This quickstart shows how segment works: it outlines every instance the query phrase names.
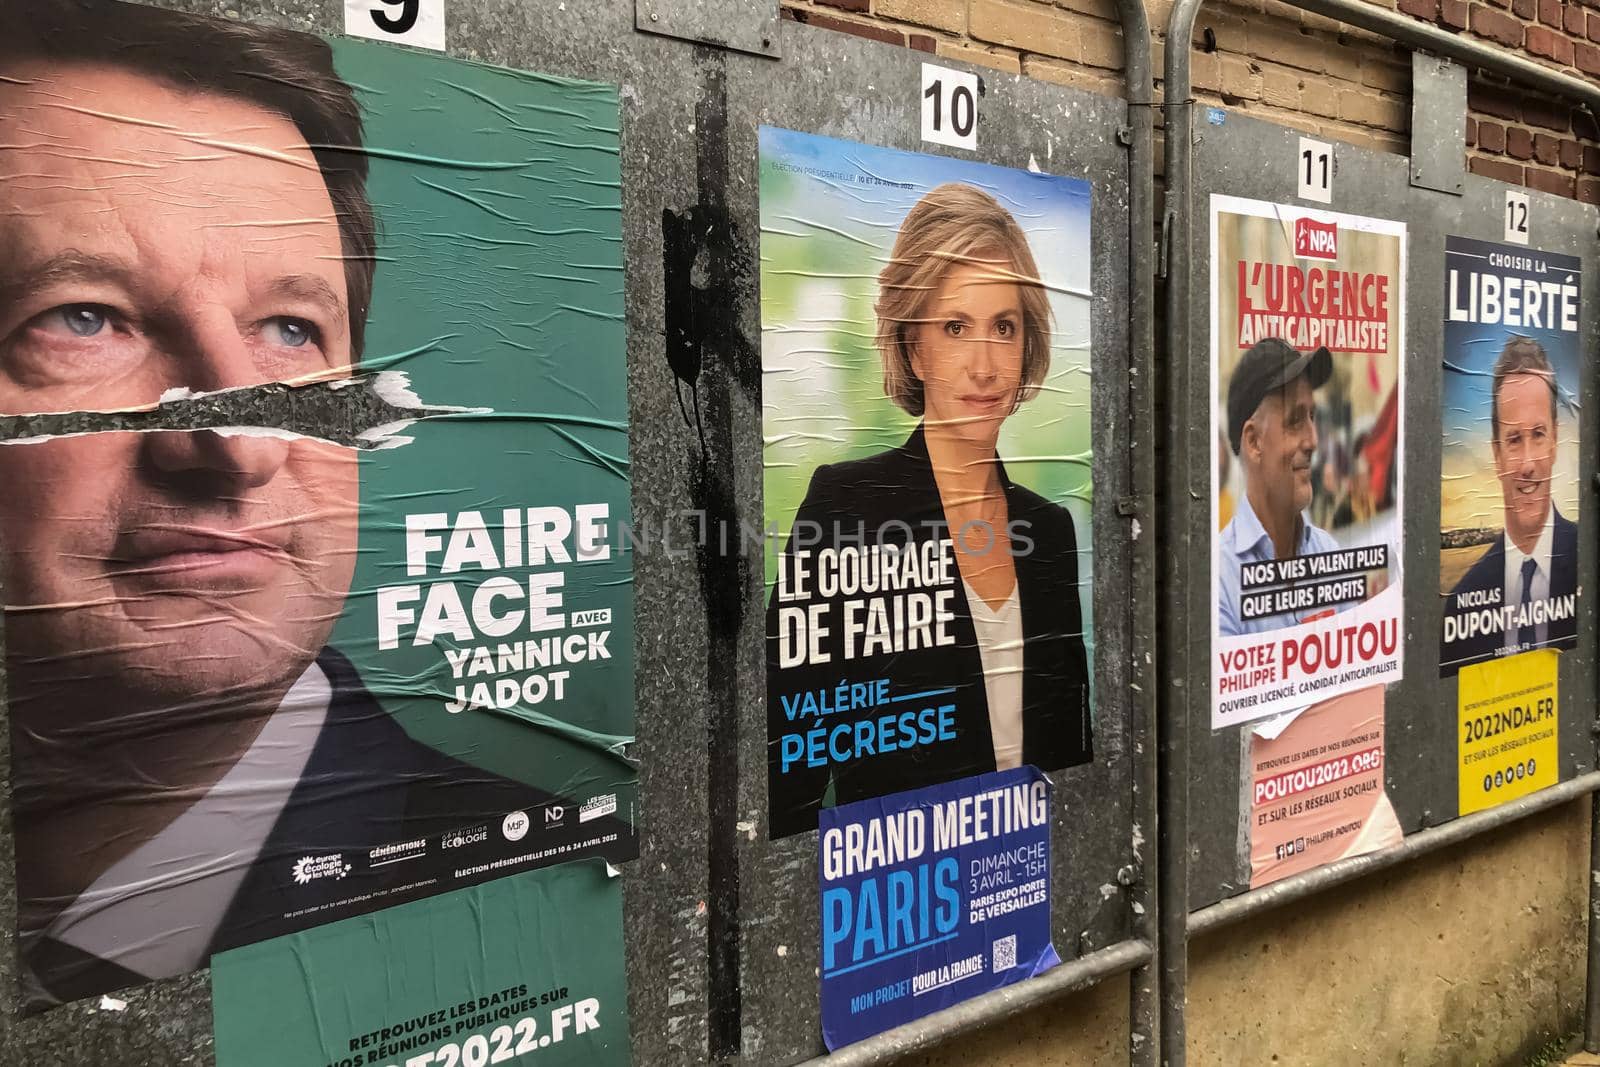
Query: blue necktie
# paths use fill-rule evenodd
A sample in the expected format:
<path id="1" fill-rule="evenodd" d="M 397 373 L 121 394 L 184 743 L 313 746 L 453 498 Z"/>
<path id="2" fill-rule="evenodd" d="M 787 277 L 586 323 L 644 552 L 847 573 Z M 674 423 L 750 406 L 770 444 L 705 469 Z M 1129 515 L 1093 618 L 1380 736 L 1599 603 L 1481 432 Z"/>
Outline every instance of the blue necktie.
<path id="1" fill-rule="evenodd" d="M 1531 602 L 1531 585 L 1538 566 L 1533 559 L 1525 559 L 1521 569 L 1522 579 L 1521 604 L 1526 616 Z M 1530 622 L 1518 628 L 1518 642 L 1522 649 L 1532 648 L 1536 638 L 1535 626 Z"/>

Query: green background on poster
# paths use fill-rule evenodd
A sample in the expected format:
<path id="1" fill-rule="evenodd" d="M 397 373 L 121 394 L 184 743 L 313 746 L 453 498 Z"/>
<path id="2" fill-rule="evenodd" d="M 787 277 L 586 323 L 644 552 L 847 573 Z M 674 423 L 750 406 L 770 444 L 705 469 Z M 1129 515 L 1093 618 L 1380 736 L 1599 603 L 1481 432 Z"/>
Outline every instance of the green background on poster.
<path id="1" fill-rule="evenodd" d="M 620 877 L 608 876 L 604 861 L 588 860 L 523 874 L 216 955 L 212 964 L 216 1059 L 219 1067 L 322 1067 L 359 1064 L 393 1067 L 453 1044 L 459 1057 L 452 1062 L 447 1051 L 426 1063 L 483 1067 L 502 1046 L 513 1052 L 508 1062 L 552 1066 L 612 1067 L 630 1062 Z M 383 1028 L 400 1028 L 399 1036 L 382 1037 Z"/>
<path id="2" fill-rule="evenodd" d="M 354 662 L 366 686 L 414 737 L 460 759 L 580 802 L 598 794 L 617 793 L 620 816 L 632 812 L 636 775 L 620 753 L 633 734 L 631 555 L 613 548 L 608 558 L 440 574 L 438 550 L 426 575 L 407 575 L 406 516 L 481 511 L 498 547 L 504 509 L 606 504 L 610 521 L 606 543 L 617 545 L 619 526 L 630 521 L 618 96 L 616 87 L 471 64 L 379 44 L 333 39 L 337 69 L 357 90 L 365 112 L 371 196 L 379 220 L 378 262 L 363 370 L 402 371 L 422 403 L 493 410 L 431 418 L 400 431 L 412 444 L 362 452 L 360 552 L 352 591 L 330 642 Z M 566 628 L 457 642 L 445 636 L 413 646 L 414 626 L 401 627 L 398 648 L 378 649 L 378 589 L 453 580 L 469 611 L 473 591 L 491 575 L 525 585 L 529 574 L 559 569 Z M 564 700 L 449 713 L 457 684 L 527 678 L 534 670 L 457 679 L 444 651 L 586 633 L 572 626 L 572 612 L 610 611 L 608 657 L 568 665 Z M 509 595 L 493 605 L 500 614 L 527 606 Z"/>

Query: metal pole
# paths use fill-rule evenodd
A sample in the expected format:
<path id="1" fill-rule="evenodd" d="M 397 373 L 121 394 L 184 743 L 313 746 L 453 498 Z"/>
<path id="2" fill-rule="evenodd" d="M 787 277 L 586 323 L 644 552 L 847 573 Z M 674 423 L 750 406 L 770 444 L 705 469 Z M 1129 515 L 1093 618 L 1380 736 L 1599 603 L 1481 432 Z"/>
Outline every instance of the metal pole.
<path id="1" fill-rule="evenodd" d="M 1498 829 L 1600 790 L 1600 772 L 1593 772 L 1486 811 L 1460 817 L 1437 827 L 1407 835 L 1401 844 L 1384 850 L 1327 864 L 1295 877 L 1235 896 L 1193 913 L 1188 919 L 1188 934 L 1191 939 L 1258 914 L 1263 911 L 1297 901 L 1380 870 L 1393 867 L 1492 830 Z M 1597 985 L 1591 981 L 1589 997 L 1592 1006 Z M 1591 945 L 1590 968 L 1593 976 L 1596 960 Z"/>
<path id="2" fill-rule="evenodd" d="M 830 1055 L 807 1061 L 801 1067 L 876 1067 L 939 1044 L 958 1035 L 983 1028 L 1062 997 L 1091 987 L 1108 978 L 1148 964 L 1154 954 L 1150 944 L 1129 940 L 1064 963 L 1036 978 L 1001 988 L 846 1047 Z"/>
<path id="3" fill-rule="evenodd" d="M 1457 35 L 1391 10 L 1380 8 L 1363 0 L 1287 0 L 1290 5 L 1381 35 L 1417 49 L 1456 60 L 1469 67 L 1502 75 L 1529 88 L 1581 104 L 1600 116 L 1600 84 L 1571 76 L 1474 39 Z"/>
<path id="4" fill-rule="evenodd" d="M 1162 587 L 1174 591 L 1190 589 L 1189 568 L 1192 535 L 1189 448 L 1184 438 L 1196 414 L 1190 410 L 1191 376 L 1196 367 L 1188 333 L 1192 273 L 1189 261 L 1192 175 L 1190 43 L 1201 0 L 1177 0 L 1169 18 L 1165 53 L 1164 92 L 1166 208 L 1163 219 L 1163 271 L 1166 281 L 1165 391 L 1167 406 L 1164 435 Z M 1161 1062 L 1168 1067 L 1182 1067 L 1186 1057 L 1185 1005 L 1187 980 L 1188 844 L 1187 840 L 1190 605 L 1188 594 L 1180 594 L 1174 609 L 1164 612 L 1160 640 L 1161 655 L 1158 835 L 1160 927 Z"/>
<path id="5" fill-rule="evenodd" d="M 1131 532 L 1132 553 L 1130 582 L 1131 639 L 1130 702 L 1134 766 L 1132 807 L 1134 823 L 1132 847 L 1135 875 L 1127 895 L 1136 936 L 1150 946 L 1159 946 L 1161 906 L 1152 880 L 1160 858 L 1157 756 L 1157 695 L 1156 572 L 1154 312 L 1154 235 L 1153 77 L 1150 30 L 1144 0 L 1117 0 L 1124 44 L 1124 81 L 1128 107 L 1129 251 L 1129 334 L 1130 488 L 1133 506 L 1127 519 Z M 1156 1067 L 1161 1032 L 1160 951 L 1156 948 L 1149 963 L 1132 970 L 1129 988 L 1129 1060 L 1131 1067 Z"/>
<path id="6" fill-rule="evenodd" d="M 1588 919 L 1588 950 L 1584 1031 L 1584 1049 L 1589 1052 L 1600 1052 L 1600 802 L 1591 794 L 1591 845 Z"/>

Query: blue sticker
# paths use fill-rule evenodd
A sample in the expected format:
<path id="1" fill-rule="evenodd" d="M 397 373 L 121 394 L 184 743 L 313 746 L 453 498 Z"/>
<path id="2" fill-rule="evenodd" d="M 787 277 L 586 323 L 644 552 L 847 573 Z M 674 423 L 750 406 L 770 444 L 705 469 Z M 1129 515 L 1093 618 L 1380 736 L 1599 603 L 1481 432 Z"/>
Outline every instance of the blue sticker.
<path id="1" fill-rule="evenodd" d="M 1050 842 L 1051 782 L 1035 768 L 1026 766 L 822 810 L 819 814 L 821 910 L 821 1010 L 824 1041 L 831 1051 L 1000 987 L 1038 975 L 1061 962 L 1050 942 Z"/>
<path id="2" fill-rule="evenodd" d="M 1207 119 L 1208 123 L 1214 126 L 1221 126 L 1225 124 L 1226 118 L 1226 114 L 1224 110 L 1219 108 L 1209 108 L 1207 114 Z"/>

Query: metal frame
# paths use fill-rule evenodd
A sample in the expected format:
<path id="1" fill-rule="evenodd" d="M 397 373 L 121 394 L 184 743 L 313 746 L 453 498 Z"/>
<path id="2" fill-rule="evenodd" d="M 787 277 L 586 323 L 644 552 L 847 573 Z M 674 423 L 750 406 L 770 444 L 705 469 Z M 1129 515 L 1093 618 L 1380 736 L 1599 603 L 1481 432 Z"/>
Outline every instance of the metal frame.
<path id="1" fill-rule="evenodd" d="M 1475 836 L 1600 790 L 1600 772 L 1590 773 L 1504 806 L 1414 833 L 1393 849 L 1331 864 L 1188 914 L 1188 751 L 1190 611 L 1163 614 L 1160 738 L 1161 973 L 1161 1055 L 1163 1064 L 1179 1067 L 1186 1062 L 1185 1010 L 1188 938 Z M 1167 466 L 1163 473 L 1163 580 L 1177 589 L 1192 549 L 1191 494 L 1181 471 L 1192 375 L 1206 371 L 1190 350 L 1189 320 L 1194 279 L 1192 264 L 1194 105 L 1190 55 L 1195 24 L 1204 0 L 1177 0 L 1170 13 L 1166 38 L 1164 96 L 1167 206 L 1162 225 L 1166 281 L 1165 394 L 1169 406 L 1162 444 Z M 1600 85 L 1569 77 L 1537 63 L 1358 0 L 1288 0 L 1292 6 L 1345 23 L 1578 104 L 1600 116 Z M 1585 1044 L 1588 1051 L 1600 1051 L 1600 803 L 1593 806 Z"/>
<path id="2" fill-rule="evenodd" d="M 759 499 L 759 406 L 752 421 L 749 398 L 759 396 L 759 356 L 752 365 L 748 340 L 760 334 L 751 285 L 728 282 L 751 233 L 748 147 L 755 131 L 726 121 L 744 105 L 727 90 L 774 66 L 779 41 L 801 31 L 792 22 L 748 43 L 777 7 L 771 0 L 699 0 L 667 10 L 654 0 L 531 5 L 482 0 L 452 7 L 450 56 L 618 83 L 623 88 L 623 172 L 646 191 L 623 202 L 630 404 L 635 485 L 654 484 L 662 492 L 636 495 L 633 512 L 641 528 L 661 527 L 681 546 L 694 541 L 685 505 L 732 524 Z M 666 983 L 633 982 L 629 1000 L 639 1062 L 772 1062 L 771 1045 L 739 1055 L 740 1004 L 716 1004 L 717 985 L 750 995 L 752 921 L 740 925 L 736 778 L 759 779 L 748 761 L 732 783 L 721 771 L 740 768 L 740 714 L 748 709 L 750 636 L 761 628 L 748 585 L 729 564 L 651 554 L 636 565 L 635 581 L 655 606 L 638 618 L 638 674 L 675 677 L 673 686 L 641 686 L 638 698 L 642 793 L 649 825 L 706 824 L 718 840 L 680 842 L 669 830 L 651 836 L 624 882 L 629 958 L 688 994 L 671 1000 Z M 1105 583 L 1129 639 L 1115 663 L 1126 719 L 1119 732 L 1133 840 L 1121 842 L 1115 879 L 1126 891 L 1105 906 L 1120 939 L 1107 947 L 1063 944 L 1063 955 L 1084 953 L 1038 978 L 983 996 L 825 1059 L 853 1064 L 884 1062 L 1129 972 L 1130 1061 L 1153 1066 L 1160 1041 L 1156 871 L 1155 515 L 1153 66 L 1150 28 L 1142 0 L 1118 0 L 1125 50 L 1126 105 L 1108 98 L 1126 117 L 1104 129 L 1105 141 L 1126 151 L 1126 234 L 1119 217 L 1107 230 L 1128 252 L 1105 276 L 1128 287 L 1128 306 L 1105 309 L 1126 337 L 1128 374 L 1105 374 L 1099 387 L 1126 407 L 1127 424 L 1114 432 L 1136 444 L 1104 453 L 1113 493 L 1096 507 L 1096 527 L 1115 526 L 1126 562 L 1130 603 Z M 189 1050 L 205 1061 L 206 977 L 196 975 L 139 989 L 124 1016 L 96 1014 L 88 1003 L 61 1011 L 29 1029 L 39 1047 L 82 1048 L 81 1042 L 145 1041 L 146 1056 Z M 680 362 L 673 315 L 696 296 L 671 287 L 689 274 L 668 238 L 688 234 L 713 270 L 705 290 L 720 295 L 713 324 L 696 323 L 691 366 Z M 243 19 L 338 35 L 340 7 L 325 0 L 252 1 L 241 6 Z M 674 386 L 696 387 L 703 428 L 680 419 Z M 159 6 L 214 14 L 215 0 L 138 0 Z M 135 1017 L 158 1036 L 129 1035 Z M 1055 95 L 1090 94 L 1023 81 Z M 682 230 L 668 235 L 667 213 Z"/>
<path id="3" fill-rule="evenodd" d="M 916 1021 L 879 1034 L 834 1053 L 808 1061 L 803 1067 L 868 1067 L 891 1062 L 936 1045 L 940 1042 L 990 1025 L 1038 1007 L 1072 993 L 1081 992 L 1116 974 L 1132 971 L 1137 999 L 1139 971 L 1150 967 L 1155 955 L 1151 945 L 1141 940 L 1130 940 L 1065 963 L 1037 978 L 987 993 Z M 1130 1058 L 1137 1063 L 1148 1062 L 1140 1057 L 1140 1047 L 1149 1047 L 1149 1043 L 1132 1041 L 1130 1028 Z"/>
<path id="4" fill-rule="evenodd" d="M 1119 514 L 1129 519 L 1132 530 L 1130 709 L 1133 747 L 1134 869 L 1127 893 L 1137 937 L 1065 963 L 1038 978 L 987 994 L 810 1062 L 814 1065 L 857 1067 L 887 1063 L 1088 988 L 1119 973 L 1129 972 L 1129 1062 L 1132 1067 L 1155 1067 L 1160 1054 L 1165 1016 L 1162 944 L 1167 943 L 1165 915 L 1181 924 L 1187 909 L 1181 895 L 1173 908 L 1163 882 L 1152 887 L 1151 874 L 1164 874 L 1164 811 L 1160 806 L 1159 743 L 1156 520 L 1157 455 L 1156 442 L 1155 316 L 1154 101 L 1150 26 L 1143 0 L 1116 0 L 1124 47 L 1124 83 L 1129 123 L 1121 135 L 1129 150 L 1129 384 L 1131 497 L 1118 501 Z"/>
<path id="5" fill-rule="evenodd" d="M 1116 660 L 1127 717 L 1125 733 L 1130 772 L 1132 840 L 1116 880 L 1122 889 L 1118 914 L 1126 932 L 1106 948 L 1081 936 L 1075 950 L 1084 954 L 1039 977 L 974 999 L 807 1063 L 875 1064 L 889 1062 L 962 1033 L 989 1025 L 1129 971 L 1130 1062 L 1153 1067 L 1159 1042 L 1159 983 L 1156 971 L 1158 909 L 1155 886 L 1155 686 L 1155 539 L 1150 525 L 1155 514 L 1154 387 L 1154 274 L 1153 67 L 1149 25 L 1141 0 L 1118 0 L 1126 51 L 1124 124 L 1106 132 L 1123 151 L 1128 176 L 1126 258 L 1114 261 L 1115 282 L 1128 285 L 1129 307 L 1109 313 L 1126 331 L 1128 374 L 1104 381 L 1127 409 L 1128 427 L 1118 432 L 1104 504 L 1097 505 L 1097 538 L 1105 517 L 1112 519 L 1126 559 L 1130 601 L 1114 608 L 1126 620 L 1128 641 Z M 770 968 L 776 926 L 755 921 L 746 936 L 744 954 Z M 815 42 L 794 31 L 783 45 L 786 60 L 797 57 Z M 758 1004 L 753 1013 L 769 1057 L 778 1054 L 763 1011 Z M 763 883 L 763 852 L 758 847 L 750 857 L 753 882 Z M 774 853 L 784 864 L 765 872 L 777 878 L 791 867 L 786 853 Z M 799 962 L 810 976 L 812 964 L 790 950 L 787 959 Z M 1001 75 L 990 83 L 990 94 L 1011 80 Z M 881 69 L 874 79 L 880 87 L 891 74 Z M 849 128 L 820 131 L 850 137 Z M 1068 936 L 1057 918 L 1057 938 Z M 762 119 L 784 125 L 777 116 Z M 1124 221 L 1114 220 L 1119 236 Z M 760 799 L 754 789 L 746 801 Z M 839 47 L 828 49 L 837 61 Z"/>
<path id="6" fill-rule="evenodd" d="M 1134 817 L 1144 822 L 1143 845 L 1149 857 L 1140 855 L 1139 822 L 1135 821 L 1135 860 L 1138 866 L 1128 899 L 1135 914 L 1135 930 L 1152 951 L 1148 960 L 1130 974 L 1129 1057 L 1131 1067 L 1155 1067 L 1161 1045 L 1162 900 L 1160 891 L 1150 885 L 1150 875 L 1161 871 L 1158 741 L 1160 734 L 1156 671 L 1159 643 L 1156 627 L 1156 487 L 1157 483 L 1155 374 L 1154 123 L 1153 68 L 1150 28 L 1144 0 L 1118 0 L 1117 8 L 1124 44 L 1124 75 L 1129 127 L 1129 393 L 1131 464 L 1133 565 L 1130 586 L 1132 627 L 1130 647 L 1134 758 Z"/>

